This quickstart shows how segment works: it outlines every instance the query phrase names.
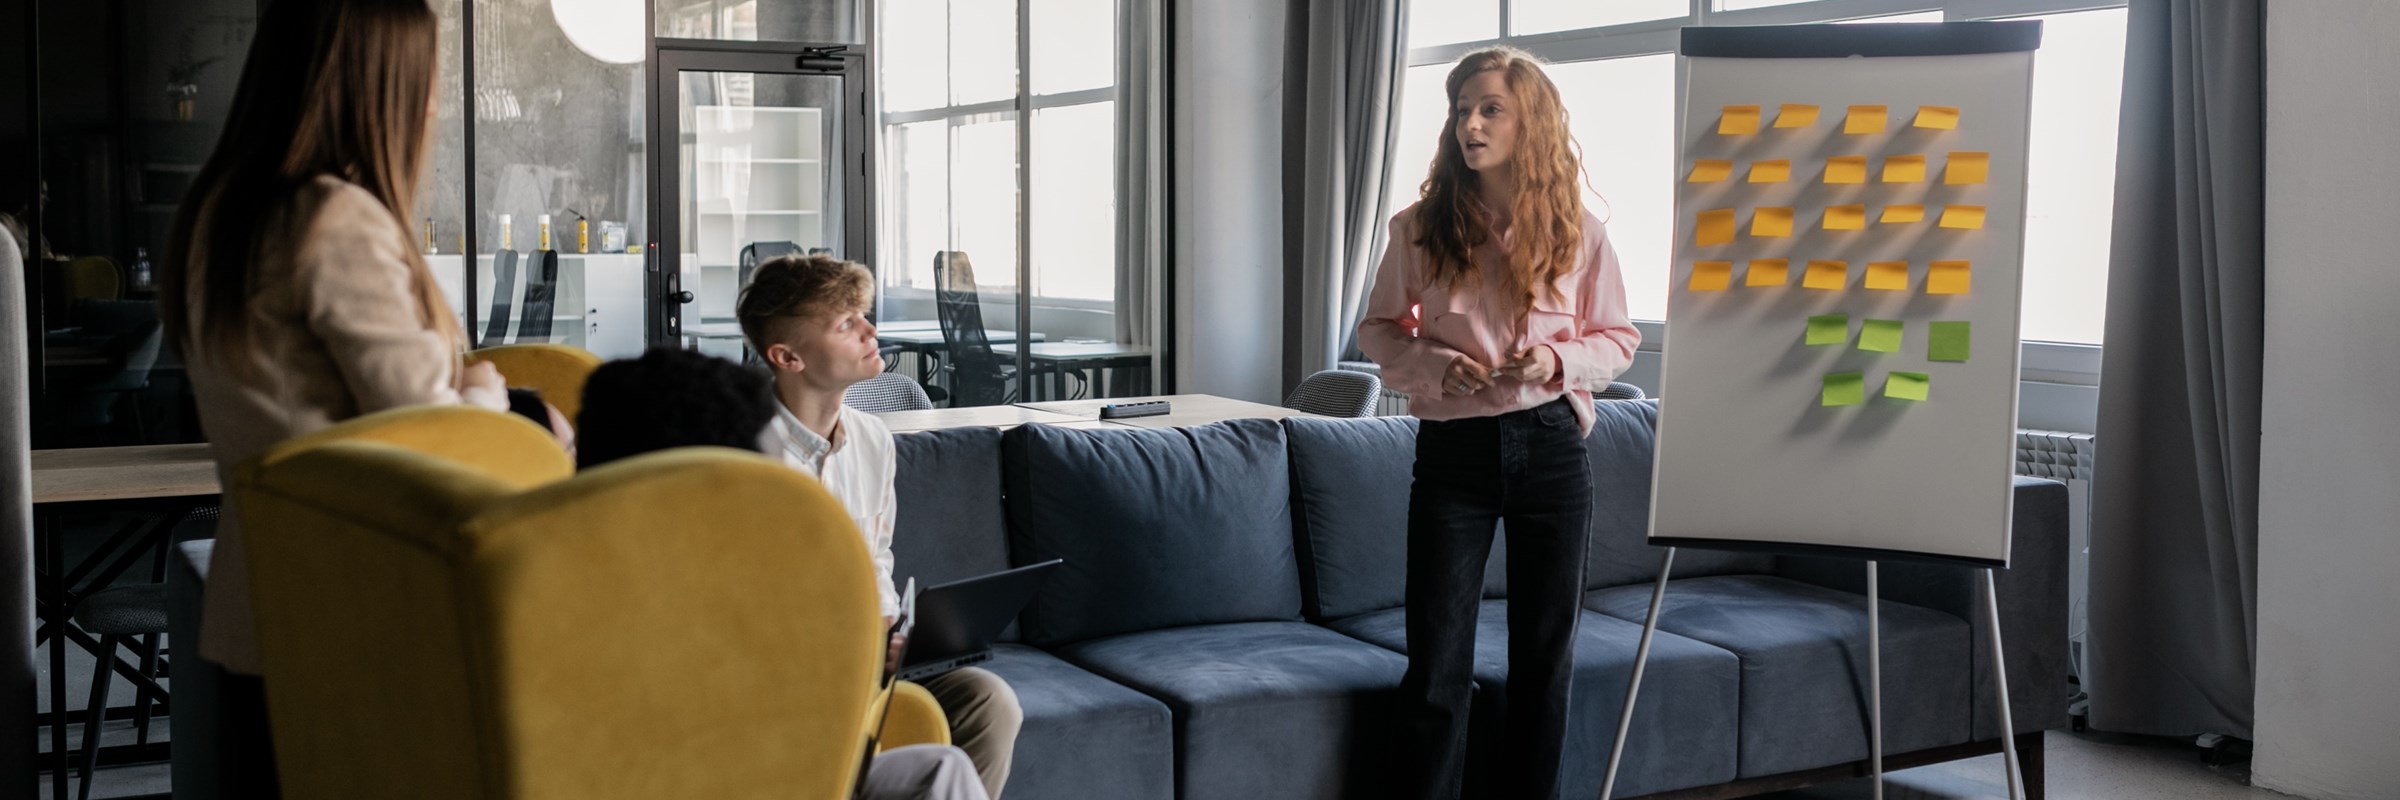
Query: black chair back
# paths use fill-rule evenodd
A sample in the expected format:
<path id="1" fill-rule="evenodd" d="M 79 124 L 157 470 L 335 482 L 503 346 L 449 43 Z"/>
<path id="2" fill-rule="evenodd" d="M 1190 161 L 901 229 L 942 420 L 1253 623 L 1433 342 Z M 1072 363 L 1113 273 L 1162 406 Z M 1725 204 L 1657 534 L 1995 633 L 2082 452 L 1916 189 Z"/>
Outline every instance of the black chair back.
<path id="1" fill-rule="evenodd" d="M 738 256 L 737 292 L 748 286 L 758 264 L 783 256 L 800 254 L 802 250 L 797 244 L 789 241 L 752 242 L 744 247 Z"/>
<path id="2" fill-rule="evenodd" d="M 494 283 L 492 291 L 492 306 L 485 333 L 479 346 L 491 346 L 505 343 L 512 309 L 517 274 L 518 252 L 511 250 L 501 250 L 494 254 Z"/>
<path id="3" fill-rule="evenodd" d="M 559 267 L 559 256 L 555 250 L 539 250 L 531 254 L 527 265 L 522 316 L 514 342 L 550 342 L 554 316 L 556 283 Z"/>
<path id="4" fill-rule="evenodd" d="M 935 276 L 938 321 L 947 347 L 953 407 L 996 405 L 1009 402 L 1008 377 L 1013 370 L 1002 363 L 992 351 L 987 331 L 981 316 L 980 299 L 970 261 L 964 252 L 944 251 L 936 253 Z"/>

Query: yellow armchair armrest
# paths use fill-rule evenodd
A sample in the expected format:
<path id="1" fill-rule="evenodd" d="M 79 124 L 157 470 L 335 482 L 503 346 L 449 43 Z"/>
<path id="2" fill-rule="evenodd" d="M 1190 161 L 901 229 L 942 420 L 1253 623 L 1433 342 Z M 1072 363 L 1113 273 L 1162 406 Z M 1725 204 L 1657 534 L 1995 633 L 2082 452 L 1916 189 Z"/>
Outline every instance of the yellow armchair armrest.
<path id="1" fill-rule="evenodd" d="M 914 683 L 903 681 L 895 685 L 888 714 L 879 743 L 879 752 L 905 746 L 924 744 L 949 745 L 951 741 L 949 725 L 944 711 L 929 691 Z"/>

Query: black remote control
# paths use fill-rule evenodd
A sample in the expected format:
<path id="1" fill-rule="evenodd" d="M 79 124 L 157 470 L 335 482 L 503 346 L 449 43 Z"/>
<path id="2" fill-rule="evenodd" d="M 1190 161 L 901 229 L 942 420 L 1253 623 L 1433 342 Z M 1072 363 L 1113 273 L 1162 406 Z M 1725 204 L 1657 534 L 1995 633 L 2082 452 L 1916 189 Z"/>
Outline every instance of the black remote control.
<path id="1" fill-rule="evenodd" d="M 1169 401 L 1151 401 L 1102 405 L 1099 414 L 1099 419 L 1120 419 L 1164 415 L 1170 413 L 1171 407 Z"/>

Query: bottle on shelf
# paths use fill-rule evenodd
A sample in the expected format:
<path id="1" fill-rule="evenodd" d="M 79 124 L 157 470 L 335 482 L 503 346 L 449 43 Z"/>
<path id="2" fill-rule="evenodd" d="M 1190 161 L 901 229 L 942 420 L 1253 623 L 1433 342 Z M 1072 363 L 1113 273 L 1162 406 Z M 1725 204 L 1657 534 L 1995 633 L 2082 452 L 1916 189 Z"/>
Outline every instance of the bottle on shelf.
<path id="1" fill-rule="evenodd" d="M 132 279 L 135 286 L 140 287 L 148 287 L 152 285 L 153 271 L 146 247 L 137 247 L 135 260 L 132 269 Z"/>
<path id="2" fill-rule="evenodd" d="M 537 218 L 538 237 L 537 242 L 537 251 L 548 251 L 552 250 L 551 239 L 551 216 L 547 214 L 539 214 Z"/>
<path id="3" fill-rule="evenodd" d="M 512 221 L 511 215 L 503 213 L 499 215 L 499 245 L 495 250 L 513 250 Z"/>
<path id="4" fill-rule="evenodd" d="M 428 255 L 437 254 L 435 220 L 429 216 L 424 219 L 423 237 L 424 241 L 424 253 Z"/>

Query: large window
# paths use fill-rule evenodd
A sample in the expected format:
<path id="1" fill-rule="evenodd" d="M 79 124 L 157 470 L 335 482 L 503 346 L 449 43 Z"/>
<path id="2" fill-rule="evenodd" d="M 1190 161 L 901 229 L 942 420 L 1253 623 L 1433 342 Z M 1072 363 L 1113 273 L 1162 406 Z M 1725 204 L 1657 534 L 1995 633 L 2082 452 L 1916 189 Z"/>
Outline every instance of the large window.
<path id="1" fill-rule="evenodd" d="M 976 282 L 983 289 L 1003 294 L 1019 292 L 1020 255 L 1030 259 L 1031 285 L 1022 292 L 1039 303 L 1102 306 L 1115 302 L 1118 288 L 1116 0 L 882 0 L 877 19 L 886 186 L 881 214 L 890 248 L 883 272 L 884 285 L 903 298 L 932 289 L 936 253 L 951 250 L 969 253 Z"/>
<path id="2" fill-rule="evenodd" d="M 1395 153 L 1394 210 L 1414 201 L 1445 113 L 1442 80 L 1459 55 L 1475 47 L 1502 42 L 1527 49 L 1553 62 L 1548 70 L 1567 104 L 1572 132 L 1585 151 L 1585 202 L 1606 224 L 1624 265 L 1631 315 L 1642 320 L 1664 319 L 1673 234 L 1674 28 L 1691 24 L 1781 24 L 1819 22 L 1899 22 L 2019 18 L 2044 20 L 2044 43 L 2036 57 L 2025 235 L 2023 339 L 2096 345 L 2101 342 L 2113 191 L 2117 111 L 2126 23 L 2122 4 L 2100 0 L 1929 0 L 1913 9 L 1883 0 L 1634 0 L 1604 3 L 1560 0 L 1412 0 L 1409 68 L 1405 77 L 1400 144 Z"/>

